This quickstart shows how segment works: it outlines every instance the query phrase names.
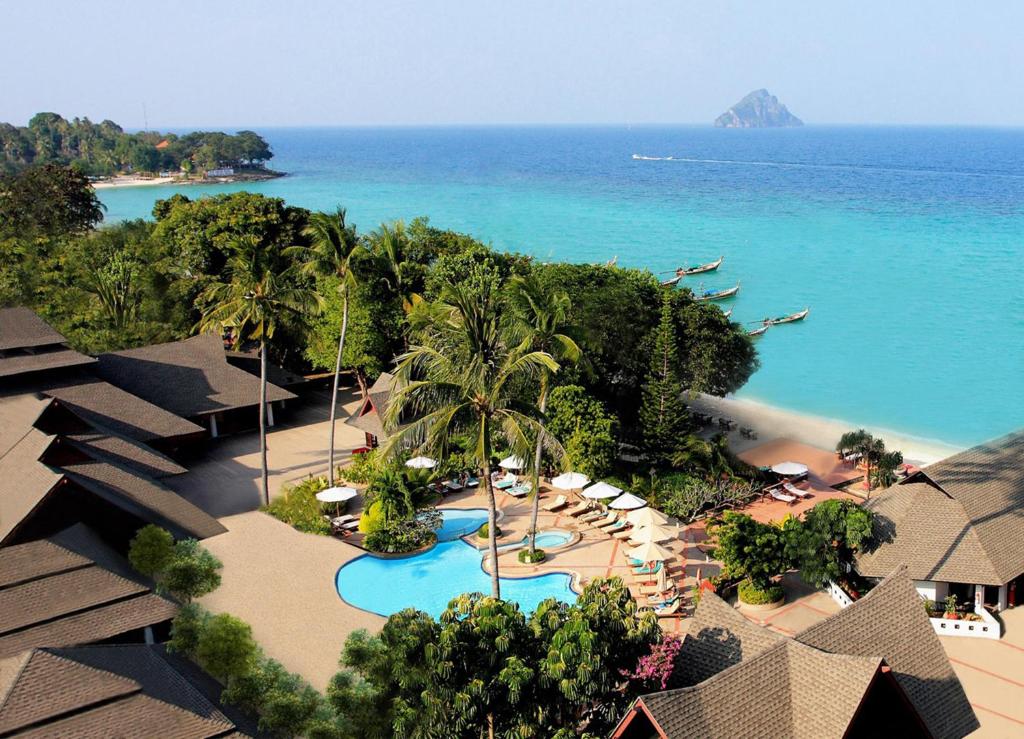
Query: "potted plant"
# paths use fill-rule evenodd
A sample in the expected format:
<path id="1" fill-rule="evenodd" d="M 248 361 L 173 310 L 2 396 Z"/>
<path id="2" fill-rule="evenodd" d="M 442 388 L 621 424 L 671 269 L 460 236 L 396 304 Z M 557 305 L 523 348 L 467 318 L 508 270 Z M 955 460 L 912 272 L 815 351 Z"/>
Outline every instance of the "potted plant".
<path id="1" fill-rule="evenodd" d="M 957 602 L 957 595 L 951 594 L 944 599 L 945 610 L 943 618 L 950 620 L 959 620 L 959 615 L 956 610 Z"/>

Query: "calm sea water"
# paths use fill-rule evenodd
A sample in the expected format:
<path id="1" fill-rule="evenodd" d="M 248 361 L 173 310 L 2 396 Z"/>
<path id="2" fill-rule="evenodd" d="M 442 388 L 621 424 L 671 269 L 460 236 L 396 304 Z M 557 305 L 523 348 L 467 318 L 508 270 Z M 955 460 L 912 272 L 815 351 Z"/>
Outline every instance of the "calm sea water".
<path id="1" fill-rule="evenodd" d="M 976 443 L 1024 424 L 1024 130 L 913 128 L 829 128 L 741 131 L 694 127 L 551 128 L 285 129 L 263 131 L 276 153 L 273 165 L 291 176 L 250 186 L 184 187 L 188 196 L 247 188 L 319 210 L 342 204 L 363 231 L 385 220 L 428 214 L 435 225 L 468 232 L 499 247 L 554 260 L 597 262 L 617 256 L 620 265 L 662 270 L 727 257 L 720 271 L 687 284 L 712 289 L 742 283 L 732 318 L 745 322 L 811 307 L 805 323 L 772 328 L 759 342 L 763 366 L 738 395 L 803 412 L 888 428 L 958 444 Z M 175 188 L 101 190 L 109 220 L 148 216 L 155 199 L 169 196 Z"/>

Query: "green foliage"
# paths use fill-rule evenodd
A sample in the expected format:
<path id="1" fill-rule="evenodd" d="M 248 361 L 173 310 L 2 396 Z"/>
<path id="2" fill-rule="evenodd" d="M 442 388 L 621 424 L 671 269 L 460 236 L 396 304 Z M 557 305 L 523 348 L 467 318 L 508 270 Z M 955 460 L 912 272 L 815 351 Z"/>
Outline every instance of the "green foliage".
<path id="1" fill-rule="evenodd" d="M 784 590 L 781 585 L 770 585 L 763 589 L 759 587 L 749 580 L 742 580 L 737 587 L 739 600 L 750 605 L 767 605 L 781 601 L 784 597 Z"/>
<path id="2" fill-rule="evenodd" d="M 699 518 L 708 511 L 730 504 L 748 501 L 758 492 L 756 484 L 740 479 L 710 480 L 682 475 L 665 477 L 660 488 L 656 495 L 647 497 L 666 515 L 675 517 L 685 522 L 691 522 Z"/>
<path id="3" fill-rule="evenodd" d="M 330 524 L 324 517 L 324 505 L 315 497 L 317 493 L 327 488 L 328 484 L 326 477 L 310 477 L 295 485 L 284 485 L 281 494 L 272 500 L 269 505 L 261 507 L 265 512 L 303 532 L 326 535 L 330 534 Z"/>
<path id="4" fill-rule="evenodd" d="M 873 512 L 850 500 L 830 499 L 817 504 L 807 512 L 795 533 L 787 538 L 788 556 L 800 570 L 802 579 L 816 587 L 822 587 L 827 581 L 840 579 L 851 563 L 856 552 L 864 547 L 871 538 L 873 530 Z"/>
<path id="5" fill-rule="evenodd" d="M 194 539 L 186 539 L 176 543 L 173 558 L 158 579 L 158 584 L 182 600 L 189 601 L 213 591 L 220 585 L 222 563 Z"/>
<path id="6" fill-rule="evenodd" d="M 81 234 L 95 227 L 103 219 L 103 207 L 85 176 L 73 169 L 52 164 L 27 168 L 18 174 L 0 176 L 0 240 L 17 237 L 24 238 L 54 237 Z"/>
<path id="7" fill-rule="evenodd" d="M 197 604 L 190 603 L 183 606 L 173 620 L 171 627 L 171 636 L 168 642 L 169 651 L 180 653 L 190 657 L 194 657 L 199 644 L 200 636 L 204 629 L 209 618 L 209 614 Z"/>
<path id="8" fill-rule="evenodd" d="M 527 548 L 519 550 L 517 557 L 519 562 L 525 564 L 536 564 L 545 561 L 546 557 L 546 552 L 542 549 L 536 549 L 532 552 Z"/>
<path id="9" fill-rule="evenodd" d="M 723 563 L 723 574 L 729 577 L 745 577 L 761 590 L 767 589 L 772 578 L 782 574 L 792 565 L 787 555 L 786 541 L 787 537 L 781 526 L 762 523 L 745 514 L 727 511 L 723 514 L 722 522 L 708 527 L 709 535 L 715 538 L 716 543 L 712 556 Z"/>
<path id="10" fill-rule="evenodd" d="M 167 569 L 174 557 L 175 550 L 173 537 L 169 532 L 153 524 L 149 524 L 138 531 L 130 543 L 128 555 L 129 561 L 135 570 L 147 577 L 154 579 Z"/>
<path id="11" fill-rule="evenodd" d="M 441 524 L 441 514 L 435 511 L 420 512 L 413 518 L 388 521 L 373 529 L 365 538 L 364 545 L 370 551 L 390 553 L 405 553 L 426 547 L 436 541 L 436 530 Z"/>
<path id="12" fill-rule="evenodd" d="M 727 434 L 717 433 L 709 440 L 694 434 L 687 434 L 679 439 L 676 451 L 672 457 L 672 464 L 686 472 L 711 480 L 726 477 L 732 477 L 741 471 L 748 471 L 749 466 L 734 456 L 729 448 Z"/>
<path id="13" fill-rule="evenodd" d="M 253 661 L 259 649 L 252 637 L 251 626 L 227 613 L 208 617 L 199 633 L 195 649 L 195 658 L 206 671 L 223 682 L 227 682 L 244 674 L 251 670 Z"/>
<path id="14" fill-rule="evenodd" d="M 382 512 L 382 507 L 380 501 L 374 501 L 369 504 L 360 517 L 359 522 L 359 531 L 363 533 L 369 534 L 379 530 L 384 527 L 387 523 Z"/>
<path id="15" fill-rule="evenodd" d="M 253 131 L 241 131 L 234 135 L 217 132 L 194 132 L 181 136 L 152 131 L 125 133 L 121 127 L 109 120 L 96 124 L 86 118 L 67 120 L 55 113 L 37 113 L 24 128 L 0 122 L 0 171 L 16 171 L 33 164 L 73 165 L 76 169 L 92 175 L 107 175 L 125 171 L 155 172 L 162 169 L 177 169 L 187 161 L 193 161 L 201 167 L 260 165 L 273 156 L 265 140 Z M 162 149 L 156 146 L 163 142 L 168 142 Z"/>
<path id="16" fill-rule="evenodd" d="M 570 468 L 593 479 L 605 477 L 612 469 L 618 455 L 618 421 L 606 411 L 602 403 L 588 393 L 581 385 L 563 385 L 552 389 L 548 400 L 546 412 L 547 418 L 546 427 L 550 434 L 562 442 Z"/>
<path id="17" fill-rule="evenodd" d="M 489 524 L 485 523 L 478 528 L 477 534 L 478 538 L 485 539 L 489 537 L 490 533 Z M 499 538 L 502 534 L 501 528 L 495 525 L 495 536 Z"/>
<path id="18" fill-rule="evenodd" d="M 640 411 L 640 422 L 647 456 L 657 463 L 664 464 L 669 461 L 677 450 L 689 427 L 689 418 L 682 398 L 683 388 L 679 376 L 679 364 L 676 331 L 670 294 L 666 292 L 662 302 L 661 320 L 655 332 L 651 354 L 650 370 L 643 388 L 643 399 Z"/>

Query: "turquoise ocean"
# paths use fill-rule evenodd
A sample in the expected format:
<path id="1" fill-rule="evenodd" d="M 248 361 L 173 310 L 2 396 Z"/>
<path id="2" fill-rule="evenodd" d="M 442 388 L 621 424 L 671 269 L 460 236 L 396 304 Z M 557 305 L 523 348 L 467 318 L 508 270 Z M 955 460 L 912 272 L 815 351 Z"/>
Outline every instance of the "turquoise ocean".
<path id="1" fill-rule="evenodd" d="M 737 396 L 796 411 L 966 446 L 1024 425 L 1024 129 L 824 127 L 749 131 L 691 127 L 334 128 L 260 129 L 275 151 L 272 167 L 290 173 L 282 179 L 245 185 L 122 188 L 99 190 L 109 221 L 150 216 L 154 201 L 180 191 L 190 196 L 247 189 L 317 210 L 343 205 L 362 232 L 374 229 L 381 221 L 427 215 L 435 226 L 468 232 L 498 248 L 530 254 L 544 261 L 603 262 L 617 257 L 619 265 L 662 271 L 726 257 L 718 272 L 689 280 L 688 287 L 715 289 L 742 283 L 738 297 L 721 305 L 734 308 L 733 319 L 746 323 L 811 307 L 806 322 L 771 328 L 758 342 L 762 366 Z"/>

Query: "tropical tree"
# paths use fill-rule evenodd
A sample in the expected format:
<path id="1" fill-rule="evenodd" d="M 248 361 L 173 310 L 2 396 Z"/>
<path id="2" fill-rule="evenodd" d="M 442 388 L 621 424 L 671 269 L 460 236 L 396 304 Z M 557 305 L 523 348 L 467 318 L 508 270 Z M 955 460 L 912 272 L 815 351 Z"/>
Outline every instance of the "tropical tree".
<path id="1" fill-rule="evenodd" d="M 328 483 L 333 487 L 335 480 L 335 432 L 339 381 L 349 317 L 349 292 L 356 285 L 357 278 L 353 267 L 353 258 L 361 249 L 355 225 L 346 223 L 346 210 L 339 206 L 334 213 L 312 212 L 302 234 L 311 241 L 309 247 L 299 246 L 290 248 L 285 252 L 297 256 L 301 261 L 301 271 L 315 277 L 333 276 L 337 278 L 337 289 L 342 299 L 342 316 L 337 348 L 330 408 L 328 458 Z"/>
<path id="2" fill-rule="evenodd" d="M 288 314 L 302 315 L 315 309 L 320 302 L 314 292 L 289 282 L 287 273 L 275 271 L 268 262 L 267 249 L 254 236 L 242 236 L 234 241 L 226 269 L 229 279 L 215 281 L 204 290 L 202 297 L 204 306 L 199 326 L 200 331 L 230 332 L 233 344 L 238 348 L 246 339 L 258 342 L 260 362 L 259 405 L 259 425 L 262 497 L 264 506 L 269 504 L 269 492 L 266 435 L 267 359 L 267 344 L 274 334 L 279 322 Z"/>
<path id="3" fill-rule="evenodd" d="M 873 530 L 873 512 L 851 500 L 831 499 L 818 504 L 806 512 L 800 527 L 790 527 L 792 534 L 787 541 L 789 556 L 799 568 L 802 580 L 816 587 L 821 587 L 830 580 L 838 579 L 851 562 L 855 553 L 871 539 Z"/>
<path id="4" fill-rule="evenodd" d="M 858 453 L 865 466 L 865 487 L 869 498 L 872 487 L 872 465 L 878 461 L 886 452 L 884 442 L 881 438 L 877 438 L 863 428 L 853 431 L 844 433 L 837 444 L 836 449 L 839 453 L 853 452 Z M 899 463 L 893 465 L 893 470 L 897 467 Z"/>
<path id="5" fill-rule="evenodd" d="M 549 434 L 560 442 L 565 449 L 567 460 L 572 470 L 586 475 L 592 479 L 600 478 L 611 472 L 618 455 L 618 419 L 607 411 L 602 403 L 578 385 L 561 385 L 550 390 L 545 415 L 545 426 Z"/>
<path id="6" fill-rule="evenodd" d="M 526 459 L 539 435 L 549 447 L 561 451 L 556 442 L 543 433 L 542 417 L 535 405 L 518 399 L 513 389 L 522 382 L 536 381 L 542 371 L 556 372 L 559 366 L 547 352 L 534 351 L 514 342 L 502 321 L 496 287 L 487 281 L 480 285 L 446 285 L 437 304 L 430 306 L 429 319 L 420 331 L 420 341 L 399 358 L 397 370 L 398 388 L 392 395 L 384 415 L 386 428 L 394 430 L 404 411 L 415 419 L 390 435 L 383 454 L 393 455 L 410 446 L 422 448 L 444 458 L 455 436 L 466 435 L 473 439 L 468 454 L 482 470 L 488 499 L 488 532 L 493 596 L 500 597 L 496 534 L 496 503 L 490 473 L 496 438 L 515 455 Z"/>
<path id="7" fill-rule="evenodd" d="M 409 258 L 411 246 L 408 232 L 403 221 L 399 220 L 390 224 L 384 223 L 371 235 L 370 239 L 374 252 L 383 258 L 387 272 L 386 281 L 402 301 L 404 309 L 408 313 L 419 300 L 419 296 L 415 291 L 413 273 L 420 265 Z"/>
<path id="8" fill-rule="evenodd" d="M 566 324 L 571 302 L 567 293 L 548 289 L 531 274 L 524 276 L 514 276 L 509 283 L 509 297 L 513 310 L 512 332 L 528 349 L 547 353 L 560 362 L 576 362 L 582 354 L 580 348 L 571 335 L 572 329 Z M 530 525 L 528 531 L 530 558 L 534 558 L 540 499 L 539 479 L 544 443 L 542 435 L 538 435 L 535 443 L 531 493 L 532 501 Z M 537 406 L 542 416 L 546 411 L 549 387 L 552 371 L 542 367 L 539 373 L 539 390 Z"/>
<path id="9" fill-rule="evenodd" d="M 876 467 L 873 477 L 874 483 L 880 487 L 888 487 L 894 484 L 897 480 L 896 470 L 902 465 L 904 460 L 901 451 L 885 451 L 880 454 L 876 461 Z"/>
<path id="10" fill-rule="evenodd" d="M 735 460 L 728 446 L 728 437 L 720 432 L 710 439 L 705 439 L 694 434 L 688 434 L 679 440 L 679 447 L 672 458 L 672 465 L 702 476 L 709 479 L 732 476 L 734 472 Z"/>
<path id="11" fill-rule="evenodd" d="M 657 463 L 663 464 L 669 461 L 686 433 L 688 426 L 688 416 L 682 396 L 683 389 L 678 372 L 679 361 L 671 295 L 667 290 L 663 297 L 660 322 L 654 332 L 650 369 L 643 391 L 640 419 L 647 454 Z"/>
<path id="12" fill-rule="evenodd" d="M 722 573 L 730 577 L 744 577 L 759 590 L 767 590 L 772 578 L 785 572 L 791 566 L 786 550 L 786 535 L 783 527 L 760 522 L 745 514 L 726 510 L 721 522 L 708 527 L 708 533 L 716 540 L 712 556 L 723 563 Z"/>

